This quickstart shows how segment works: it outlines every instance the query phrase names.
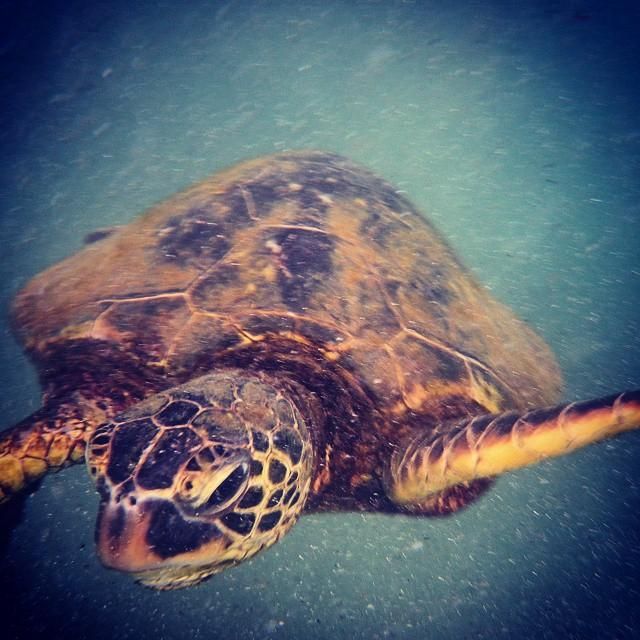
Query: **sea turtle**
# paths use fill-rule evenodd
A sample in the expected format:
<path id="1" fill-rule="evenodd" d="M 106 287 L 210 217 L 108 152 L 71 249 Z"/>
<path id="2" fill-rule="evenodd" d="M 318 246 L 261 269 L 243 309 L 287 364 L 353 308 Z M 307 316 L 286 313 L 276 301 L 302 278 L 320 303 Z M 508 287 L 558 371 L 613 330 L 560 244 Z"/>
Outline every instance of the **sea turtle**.
<path id="1" fill-rule="evenodd" d="M 545 343 L 471 277 L 425 218 L 394 187 L 340 156 L 321 152 L 289 152 L 249 161 L 218 174 L 156 206 L 126 227 L 92 234 L 85 249 L 37 276 L 18 294 L 12 311 L 15 329 L 39 371 L 44 393 L 43 408 L 0 435 L 0 498 L 5 501 L 51 471 L 85 459 L 100 496 L 96 535 L 98 552 L 104 565 L 131 573 L 141 583 L 164 590 L 190 585 L 251 556 L 282 538 L 303 511 L 360 510 L 434 515 L 455 512 L 482 493 L 496 475 L 640 426 L 640 391 L 545 409 L 558 401 L 562 377 Z"/>

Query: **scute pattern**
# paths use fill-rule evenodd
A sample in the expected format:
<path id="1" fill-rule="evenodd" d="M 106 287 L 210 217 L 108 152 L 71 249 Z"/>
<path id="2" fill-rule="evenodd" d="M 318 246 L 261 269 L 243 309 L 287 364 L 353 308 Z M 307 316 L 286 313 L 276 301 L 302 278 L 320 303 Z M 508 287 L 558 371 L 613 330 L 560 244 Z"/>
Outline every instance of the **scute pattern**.
<path id="1" fill-rule="evenodd" d="M 215 211 L 202 207 L 194 207 L 184 214 L 170 219 L 164 228 L 159 240 L 158 247 L 161 256 L 168 261 L 174 261 L 183 266 L 189 264 L 200 268 L 219 260 L 228 252 L 231 246 L 228 236 L 233 235 L 233 231 L 229 224 L 220 220 Z"/>
<path id="2" fill-rule="evenodd" d="M 120 430 L 114 434 L 111 444 L 111 452 L 107 474 L 111 481 L 115 483 L 122 483 L 131 476 L 136 468 L 143 452 L 158 431 L 151 419 L 143 418 L 130 422 L 125 430 Z M 94 440 L 98 445 L 105 443 L 106 435 L 98 435 Z"/>
<path id="3" fill-rule="evenodd" d="M 346 367 L 370 395 L 384 389 L 378 406 L 393 416 L 442 404 L 444 397 L 441 387 L 435 394 L 425 372 L 407 379 L 397 374 L 411 365 L 409 351 L 393 347 L 411 337 L 423 342 L 445 366 L 428 368 L 429 375 L 459 377 L 450 393 L 477 396 L 472 369 L 483 369 L 500 391 L 502 405 L 530 406 L 555 396 L 560 379 L 544 345 L 468 276 L 453 254 L 411 203 L 388 183 L 337 155 L 317 152 L 286 153 L 239 165 L 159 205 L 128 228 L 105 238 L 47 274 L 47 300 L 38 295 L 38 280 L 21 296 L 16 307 L 19 322 L 35 349 L 73 324 L 86 337 L 114 341 L 138 353 L 145 363 L 185 380 L 223 357 L 242 361 L 243 353 L 267 342 L 274 364 L 291 349 L 291 342 L 316 346 L 328 361 Z M 68 272 L 83 273 L 82 285 L 70 291 L 65 284 Z M 115 278 L 95 266 L 110 263 Z M 46 301 L 46 313 L 38 311 Z"/>
<path id="4" fill-rule="evenodd" d="M 218 369 L 260 371 L 303 386 L 321 402 L 323 418 L 313 445 L 319 452 L 310 508 L 343 508 L 342 495 L 354 496 L 353 504 L 366 509 L 382 509 L 381 468 L 392 447 L 418 429 L 435 428 L 453 416 L 554 403 L 561 381 L 552 357 L 543 343 L 469 276 L 446 243 L 403 195 L 388 183 L 338 155 L 309 151 L 284 153 L 241 164 L 214 176 L 157 205 L 127 226 L 107 235 L 34 279 L 16 298 L 13 321 L 51 388 L 60 379 L 78 381 L 110 408 L 105 420 L 141 398 Z M 231 447 L 238 433 L 232 419 L 209 415 L 208 396 L 189 396 L 186 391 L 183 400 L 201 407 L 193 417 L 188 404 L 167 406 L 177 398 L 161 393 L 129 414 L 127 421 L 149 418 L 158 431 L 150 445 L 112 469 L 115 479 L 125 478 L 138 455 L 148 487 L 170 482 L 153 472 L 157 443 L 174 443 L 165 431 L 189 429 L 184 443 L 200 451 L 185 457 L 165 457 L 194 474 L 217 463 L 218 454 L 206 441 L 215 436 Z M 268 433 L 246 431 L 240 439 L 256 454 L 249 464 L 250 484 L 270 474 L 270 447 L 290 465 L 300 447 L 281 439 L 274 421 L 287 418 L 277 412 L 264 416 Z M 96 437 L 92 444 L 96 457 L 111 446 Z M 220 408 L 232 406 L 237 398 L 217 396 Z M 117 487 L 137 487 L 135 473 Z M 252 410 L 240 410 L 239 419 L 252 422 Z M 126 425 L 111 424 L 119 442 Z M 127 376 L 138 386 L 129 391 Z M 264 501 L 278 488 L 269 486 Z"/>
<path id="5" fill-rule="evenodd" d="M 184 425 L 188 424 L 195 415 L 199 412 L 200 408 L 197 403 L 183 400 L 175 400 L 165 407 L 156 417 L 157 422 L 162 426 L 167 427 Z"/>
<path id="6" fill-rule="evenodd" d="M 164 489 L 172 486 L 178 470 L 187 463 L 194 451 L 202 446 L 202 439 L 189 428 L 175 428 L 164 431 L 143 459 L 138 461 L 136 472 L 137 485 L 145 489 Z M 126 432 L 129 426 L 119 429 L 118 433 Z"/>
<path id="7" fill-rule="evenodd" d="M 292 402 L 260 378 L 244 375 L 241 371 L 228 370 L 200 378 L 141 403 L 148 415 L 137 406 L 98 428 L 89 444 L 88 459 L 92 475 L 96 479 L 103 503 L 109 514 L 101 529 L 111 538 L 110 546 L 116 548 L 120 537 L 126 535 L 127 508 L 139 508 L 142 518 L 149 518 L 145 541 L 152 552 L 163 559 L 194 551 L 201 546 L 217 541 L 224 546 L 238 545 L 242 550 L 244 538 L 255 535 L 268 537 L 257 541 L 255 550 L 282 535 L 290 527 L 299 511 L 295 506 L 299 496 L 308 494 L 312 453 L 305 424 Z M 218 479 L 204 495 L 202 482 L 205 478 Z M 303 468 L 308 479 L 303 486 L 296 482 Z"/>

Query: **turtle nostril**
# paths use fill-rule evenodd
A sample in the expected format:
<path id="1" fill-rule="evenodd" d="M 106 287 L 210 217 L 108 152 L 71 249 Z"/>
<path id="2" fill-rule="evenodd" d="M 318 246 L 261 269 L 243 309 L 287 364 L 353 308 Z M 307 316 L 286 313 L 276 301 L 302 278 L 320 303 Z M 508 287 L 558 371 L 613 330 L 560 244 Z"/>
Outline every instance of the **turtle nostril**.
<path id="1" fill-rule="evenodd" d="M 96 484 L 96 489 L 102 501 L 108 501 L 111 496 L 111 492 L 106 482 L 105 478 L 101 476 L 97 479 Z"/>

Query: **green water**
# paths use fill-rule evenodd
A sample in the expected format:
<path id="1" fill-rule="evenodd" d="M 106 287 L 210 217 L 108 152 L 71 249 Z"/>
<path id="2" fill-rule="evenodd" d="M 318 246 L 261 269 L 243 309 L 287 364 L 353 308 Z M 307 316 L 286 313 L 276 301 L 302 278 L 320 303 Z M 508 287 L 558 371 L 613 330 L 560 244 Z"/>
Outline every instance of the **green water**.
<path id="1" fill-rule="evenodd" d="M 31 275 L 77 249 L 88 231 L 129 221 L 148 205 L 239 159 L 291 148 L 320 148 L 348 155 L 395 183 L 438 225 L 477 277 L 548 339 L 566 373 L 566 398 L 589 397 L 640 385 L 638 306 L 640 290 L 640 45 L 640 14 L 632 3 L 341 2 L 116 3 L 70 2 L 3 4 L 0 58 L 0 206 L 1 285 L 0 401 L 2 424 L 8 426 L 38 407 L 39 393 L 34 371 L 11 336 L 5 317 L 12 295 Z M 306 516 L 275 549 L 198 587 L 176 593 L 154 593 L 100 567 L 92 549 L 97 498 L 82 467 L 49 478 L 31 499 L 0 567 L 4 637 L 145 638 L 634 638 L 640 627 L 640 516 L 639 436 L 631 435 L 500 479 L 492 493 L 455 518 L 433 520 L 350 514 Z"/>

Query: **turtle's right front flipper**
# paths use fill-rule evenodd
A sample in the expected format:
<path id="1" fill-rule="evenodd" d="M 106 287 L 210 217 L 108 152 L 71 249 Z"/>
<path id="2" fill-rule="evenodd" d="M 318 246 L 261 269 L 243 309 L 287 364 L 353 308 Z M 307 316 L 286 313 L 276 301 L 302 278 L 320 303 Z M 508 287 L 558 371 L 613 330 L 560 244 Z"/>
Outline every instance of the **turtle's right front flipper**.
<path id="1" fill-rule="evenodd" d="M 420 434 L 394 453 L 386 478 L 387 493 L 395 503 L 409 510 L 423 513 L 444 512 L 440 498 L 449 496 L 450 491 L 474 491 L 488 479 L 508 471 L 530 465 L 547 458 L 559 456 L 625 431 L 640 428 L 640 389 L 599 399 L 536 410 L 523 414 L 512 412 L 496 415 L 483 415 L 448 426 L 435 433 Z"/>
<path id="2" fill-rule="evenodd" d="M 49 472 L 83 461 L 84 452 L 89 430 L 104 419 L 104 412 L 97 408 L 93 408 L 88 412 L 81 412 L 77 404 L 51 404 L 43 407 L 13 427 L 0 432 L 0 504 L 26 489 Z"/>

